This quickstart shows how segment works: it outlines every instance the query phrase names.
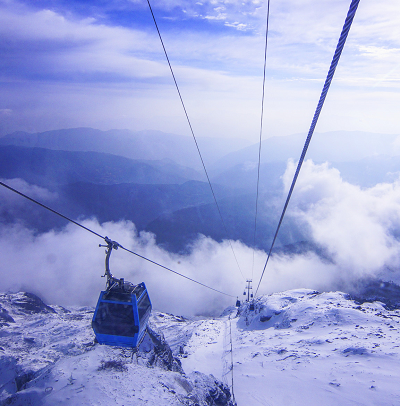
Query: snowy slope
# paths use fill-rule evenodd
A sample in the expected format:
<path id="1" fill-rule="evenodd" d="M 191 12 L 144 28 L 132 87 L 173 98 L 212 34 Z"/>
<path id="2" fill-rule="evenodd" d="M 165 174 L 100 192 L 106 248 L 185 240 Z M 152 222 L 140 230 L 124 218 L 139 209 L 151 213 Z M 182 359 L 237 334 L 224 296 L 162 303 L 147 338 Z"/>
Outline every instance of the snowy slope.
<path id="1" fill-rule="evenodd" d="M 48 307 L 36 296 L 26 293 L 0 294 L 0 405 L 7 405 L 159 405 L 231 405 L 229 389 L 213 377 L 195 371 L 185 376 L 178 360 L 174 358 L 168 345 L 157 331 L 150 330 L 138 351 L 134 354 L 132 350 L 98 345 L 94 343 L 94 335 L 91 328 L 92 308 L 65 309 L 59 306 Z"/>
<path id="2" fill-rule="evenodd" d="M 173 346 L 175 353 L 180 355 L 184 369 L 188 371 L 199 370 L 210 373 L 231 386 L 232 381 L 229 325 L 231 322 L 233 357 L 233 390 L 238 405 L 400 405 L 400 351 L 399 332 L 400 310 L 389 311 L 379 302 L 359 304 L 346 299 L 346 295 L 340 292 L 320 293 L 309 290 L 293 290 L 257 298 L 254 312 L 249 312 L 246 303 L 238 311 L 231 309 L 226 311 L 227 315 L 215 320 L 199 320 L 193 321 L 173 320 L 173 315 L 168 322 L 155 313 L 152 321 L 163 330 L 167 339 L 173 340 L 180 335 L 186 344 L 181 348 Z"/>
<path id="3" fill-rule="evenodd" d="M 75 308 L 65 309 L 59 306 L 48 307 L 36 297 L 24 293 L 0 295 L 0 405 L 126 405 L 230 405 L 228 387 L 232 387 L 238 405 L 333 405 L 400 405 L 400 373 L 399 310 L 387 310 L 381 302 L 358 304 L 340 292 L 320 293 L 306 289 L 288 291 L 257 298 L 254 312 L 250 312 L 246 303 L 240 309 L 228 308 L 220 318 L 199 318 L 191 319 L 154 311 L 151 318 L 151 329 L 138 352 L 94 344 L 90 324 L 93 308 Z"/>

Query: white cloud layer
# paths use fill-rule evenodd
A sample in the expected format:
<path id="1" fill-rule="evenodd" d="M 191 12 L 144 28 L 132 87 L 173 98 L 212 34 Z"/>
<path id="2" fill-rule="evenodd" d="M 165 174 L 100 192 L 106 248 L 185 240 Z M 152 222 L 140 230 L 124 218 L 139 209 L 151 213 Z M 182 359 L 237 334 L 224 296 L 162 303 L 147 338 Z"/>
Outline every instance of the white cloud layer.
<path id="1" fill-rule="evenodd" d="M 362 278 L 375 277 L 399 282 L 400 234 L 400 181 L 381 184 L 365 190 L 343 181 L 338 171 L 327 164 L 318 165 L 306 160 L 301 173 L 287 215 L 293 217 L 309 232 L 313 243 L 323 248 L 331 260 L 324 259 L 311 252 L 301 255 L 272 255 L 259 290 L 260 295 L 293 288 L 310 288 L 322 290 L 346 289 Z M 35 235 L 30 231 L 17 225 L 0 228 L 0 251 L 2 275 L 0 282 L 0 291 L 25 289 L 38 294 L 49 303 L 94 305 L 105 281 L 99 277 L 104 273 L 104 253 L 97 247 L 100 239 L 71 224 L 61 231 Z M 197 241 L 189 255 L 180 255 L 168 253 L 155 244 L 154 236 L 147 233 L 137 233 L 133 224 L 128 222 L 98 224 L 95 220 L 85 220 L 84 225 L 119 242 L 127 248 L 190 277 L 229 294 L 241 296 L 245 278 L 250 278 L 253 250 L 239 242 L 232 242 L 244 275 L 239 272 L 228 242 L 218 243 L 208 238 L 202 237 Z M 236 300 L 197 285 L 122 250 L 112 252 L 111 269 L 116 277 L 122 277 L 134 283 L 146 281 L 155 309 L 184 315 L 216 314 Z M 265 252 L 256 250 L 253 281 L 256 289 L 266 256 Z M 296 167 L 290 161 L 283 180 L 287 190 Z"/>
<path id="2" fill-rule="evenodd" d="M 40 187 L 35 185 L 31 185 L 22 179 L 18 178 L 12 179 L 4 179 L 0 178 L 0 181 L 6 184 L 22 193 L 27 195 L 34 199 L 48 201 L 55 200 L 58 196 L 56 192 L 51 192 L 45 188 Z M 2 186 L 0 189 L 0 207 L 12 206 L 12 207 L 25 205 L 26 201 L 16 194 L 12 193 L 6 189 Z"/>
<path id="3" fill-rule="evenodd" d="M 322 264 L 322 268 L 332 269 L 331 278 L 333 284 L 336 279 L 338 287 L 342 282 L 350 283 L 362 277 L 376 276 L 380 275 L 387 279 L 399 280 L 400 230 L 400 180 L 390 183 L 383 183 L 367 189 L 363 189 L 359 187 L 343 181 L 338 170 L 330 168 L 328 164 L 316 165 L 309 160 L 304 163 L 292 198 L 289 215 L 296 217 L 300 221 L 310 230 L 313 242 L 324 248 L 332 259 L 333 264 Z M 294 162 L 289 162 L 288 168 L 284 176 L 285 189 L 288 190 L 295 170 Z"/>
<path id="4" fill-rule="evenodd" d="M 3 227 L 0 233 L 2 264 L 2 276 L 0 284 L 0 290 L 27 290 L 38 294 L 49 303 L 64 304 L 95 305 L 100 290 L 104 289 L 105 279 L 100 278 L 104 273 L 104 249 L 98 249 L 99 239 L 73 225 L 68 226 L 60 232 L 53 231 L 35 236 L 31 231 L 18 226 Z M 117 238 L 127 248 L 201 282 L 233 295 L 242 288 L 243 284 L 227 243 L 218 244 L 214 241 L 203 238 L 198 241 L 192 254 L 187 256 L 180 256 L 169 253 L 156 246 L 153 236 L 146 233 L 137 234 L 134 225 L 128 222 L 99 224 L 93 220 L 87 220 L 83 224 L 97 232 Z M 111 270 L 116 277 L 123 277 L 133 283 L 145 282 L 148 287 L 153 305 L 157 309 L 180 314 L 193 315 L 198 313 L 207 314 L 222 310 L 226 306 L 232 304 L 235 298 L 230 298 L 198 285 L 120 249 L 112 253 L 110 264 Z M 252 251 L 238 243 L 234 243 L 243 259 L 250 260 Z"/>

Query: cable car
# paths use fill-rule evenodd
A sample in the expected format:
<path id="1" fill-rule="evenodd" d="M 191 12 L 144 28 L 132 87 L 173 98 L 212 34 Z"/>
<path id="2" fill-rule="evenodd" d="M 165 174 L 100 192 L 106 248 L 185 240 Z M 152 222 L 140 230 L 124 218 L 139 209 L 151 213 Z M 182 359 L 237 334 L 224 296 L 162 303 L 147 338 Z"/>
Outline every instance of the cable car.
<path id="1" fill-rule="evenodd" d="M 241 303 L 239 299 L 237 297 L 236 303 L 236 307 L 240 307 L 241 305 Z"/>
<path id="2" fill-rule="evenodd" d="M 105 276 L 107 276 L 106 290 L 101 292 L 97 304 L 92 321 L 92 325 L 97 341 L 102 344 L 135 348 L 140 344 L 145 334 L 152 307 L 150 299 L 144 282 L 137 285 L 127 282 L 123 278 L 117 279 L 111 274 L 109 266 L 109 260 L 112 249 L 117 249 L 119 245 L 115 242 L 110 240 L 106 236 L 106 267 Z"/>

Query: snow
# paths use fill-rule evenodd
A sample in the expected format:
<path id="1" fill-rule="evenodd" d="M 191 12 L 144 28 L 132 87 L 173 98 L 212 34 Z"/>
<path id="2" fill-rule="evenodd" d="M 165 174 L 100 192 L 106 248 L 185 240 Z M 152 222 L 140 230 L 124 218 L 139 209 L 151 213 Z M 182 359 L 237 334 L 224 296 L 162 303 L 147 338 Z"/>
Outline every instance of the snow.
<path id="1" fill-rule="evenodd" d="M 311 291 L 294 291 L 275 295 L 265 300 L 258 300 L 255 314 L 247 314 L 245 310 L 235 327 L 235 340 L 237 349 L 235 354 L 236 399 L 240 405 L 247 398 L 253 398 L 259 404 L 275 404 L 304 405 L 309 404 L 340 405 L 389 405 L 398 403 L 400 394 L 397 383 L 400 375 L 398 370 L 399 356 L 396 343 L 398 332 L 398 321 L 394 320 L 398 314 L 391 315 L 380 304 L 357 306 L 346 300 L 342 293 L 325 293 L 317 296 Z M 260 387 L 260 376 L 265 385 Z M 263 316 L 271 319 L 261 322 Z"/>
<path id="2" fill-rule="evenodd" d="M 173 357 L 169 346 L 157 331 L 150 329 L 138 351 L 134 352 L 130 349 L 98 345 L 94 343 L 94 335 L 91 328 L 92 308 L 72 308 L 66 309 L 59 306 L 47 307 L 36 296 L 22 293 L 0 295 L 0 404 L 15 405 L 130 405 L 231 405 L 229 389 L 213 377 L 194 371 L 188 374 L 184 374 L 178 360 Z"/>
<path id="3" fill-rule="evenodd" d="M 223 383 L 231 387 L 233 374 L 233 391 L 238 405 L 376 405 L 384 406 L 400 404 L 400 346 L 398 342 L 400 310 L 387 310 L 382 302 L 358 304 L 339 291 L 320 293 L 310 290 L 298 289 L 256 298 L 254 312 L 250 312 L 246 303 L 238 309 L 228 308 L 221 317 L 188 319 L 154 310 L 150 323 L 157 339 L 148 334 L 139 351 L 134 354 L 131 350 L 94 344 L 90 323 L 93 312 L 91 308 L 63 308 L 59 306 L 45 307 L 37 301 L 33 310 L 26 308 L 27 299 L 24 293 L 0 295 L 0 404 L 16 405 L 161 405 L 227 404 Z M 163 338 L 157 331 L 162 331 L 166 341 L 154 351 L 154 342 Z"/>
<path id="4" fill-rule="evenodd" d="M 230 345 L 226 344 L 229 322 L 232 328 L 234 394 L 238 405 L 310 405 L 314 404 L 333 405 L 392 405 L 400 403 L 400 388 L 398 384 L 400 376 L 400 346 L 398 342 L 400 314 L 398 310 L 388 311 L 380 302 L 357 304 L 340 292 L 321 293 L 304 289 L 284 292 L 257 298 L 254 312 L 249 312 L 247 304 L 242 305 L 237 315 L 235 310 L 223 317 L 210 321 L 187 321 L 185 326 L 174 324 L 177 330 L 193 331 L 191 337 L 187 342 L 181 363 L 186 371 L 198 369 L 211 374 L 231 385 L 230 356 Z M 173 325 L 168 325 L 168 336 L 174 336 Z M 217 347 L 221 353 L 217 362 Z"/>

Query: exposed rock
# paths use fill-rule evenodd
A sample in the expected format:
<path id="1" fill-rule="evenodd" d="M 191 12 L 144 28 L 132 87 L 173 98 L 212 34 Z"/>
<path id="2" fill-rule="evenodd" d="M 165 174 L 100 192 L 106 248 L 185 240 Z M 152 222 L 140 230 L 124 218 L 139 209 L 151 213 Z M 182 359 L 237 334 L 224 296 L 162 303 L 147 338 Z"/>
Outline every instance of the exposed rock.
<path id="1" fill-rule="evenodd" d="M 221 382 L 217 380 L 211 375 L 206 376 L 198 372 L 193 372 L 188 376 L 196 383 L 196 391 L 200 401 L 205 403 L 210 406 L 233 406 L 234 404 L 231 398 L 231 394 L 229 388 Z"/>
<path id="2" fill-rule="evenodd" d="M 0 304 L 0 326 L 2 326 L 4 324 L 11 323 L 15 323 L 15 321 L 5 308 L 3 308 Z"/>
<path id="3" fill-rule="evenodd" d="M 357 302 L 355 303 L 361 304 L 367 302 L 373 302 L 378 301 L 384 303 L 386 308 L 389 310 L 400 309 L 400 286 L 392 282 L 385 282 L 381 280 L 367 279 L 359 281 L 357 285 L 352 288 L 349 293 L 349 298 Z"/>
<path id="4" fill-rule="evenodd" d="M 17 313 L 31 314 L 42 313 L 56 313 L 56 311 L 51 307 L 45 304 L 39 297 L 34 294 L 27 292 L 20 292 L 15 294 L 3 295 L 7 297 L 9 304 L 11 304 Z"/>
<path id="5" fill-rule="evenodd" d="M 174 356 L 170 347 L 166 341 L 162 332 L 154 327 L 148 326 L 146 336 L 139 348 L 138 356 L 147 360 L 147 366 L 152 367 L 156 366 L 163 369 L 176 372 L 183 373 L 183 371 L 180 360 Z"/>
<path id="6" fill-rule="evenodd" d="M 15 382 L 17 391 L 19 391 L 25 388 L 25 385 L 32 380 L 35 376 L 35 372 L 31 371 L 27 371 L 22 373 L 15 378 Z"/>

